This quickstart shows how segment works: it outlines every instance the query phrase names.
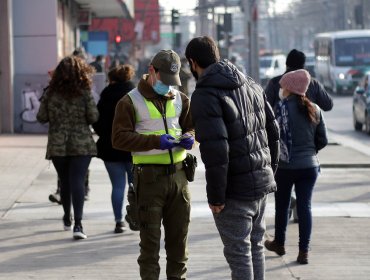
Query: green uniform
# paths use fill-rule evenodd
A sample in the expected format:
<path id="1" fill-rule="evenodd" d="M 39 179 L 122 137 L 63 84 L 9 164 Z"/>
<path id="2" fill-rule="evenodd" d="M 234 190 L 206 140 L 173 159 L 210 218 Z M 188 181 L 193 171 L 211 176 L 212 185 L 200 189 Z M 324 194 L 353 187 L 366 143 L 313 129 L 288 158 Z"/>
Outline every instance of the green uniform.
<path id="1" fill-rule="evenodd" d="M 167 133 L 177 137 L 186 132 L 193 131 L 187 124 L 191 123 L 188 99 L 185 95 L 173 89 L 170 98 L 160 97 L 154 93 L 145 80 L 141 80 L 137 89 L 132 91 L 118 103 L 112 132 L 113 146 L 123 149 L 131 149 L 134 165 L 134 187 L 137 197 L 138 216 L 140 229 L 140 254 L 138 261 L 140 268 L 141 279 L 150 280 L 158 280 L 160 274 L 159 257 L 161 234 L 161 223 L 164 229 L 167 265 L 166 272 L 168 279 L 186 279 L 188 254 L 187 247 L 188 228 L 190 220 L 190 196 L 188 184 L 182 162 L 186 156 L 186 151 L 180 147 L 172 148 L 172 166 L 169 150 L 159 150 L 159 141 L 160 135 Z"/>
<path id="2" fill-rule="evenodd" d="M 187 244 L 188 228 L 190 220 L 190 195 L 184 170 L 182 170 L 182 162 L 176 165 L 177 169 L 174 174 L 168 174 L 170 170 L 168 166 L 145 165 L 136 165 L 134 171 L 134 180 L 138 195 L 138 200 L 140 231 L 140 255 L 138 260 L 140 267 L 140 272 L 142 279 L 159 279 L 160 269 L 158 262 L 159 258 L 161 231 L 161 220 L 163 223 L 165 238 L 165 245 L 167 256 L 167 261 L 166 274 L 180 279 L 185 279 L 187 270 L 186 263 L 188 259 Z"/>

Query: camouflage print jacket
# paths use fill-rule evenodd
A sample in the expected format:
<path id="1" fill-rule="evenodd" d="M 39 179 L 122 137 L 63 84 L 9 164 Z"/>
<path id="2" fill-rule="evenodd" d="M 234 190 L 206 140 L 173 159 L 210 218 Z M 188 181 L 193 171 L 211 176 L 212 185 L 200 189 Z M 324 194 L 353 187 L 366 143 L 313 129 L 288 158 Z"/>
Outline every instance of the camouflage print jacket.
<path id="1" fill-rule="evenodd" d="M 97 121 L 99 116 L 97 108 L 91 92 L 87 91 L 80 96 L 70 99 L 66 99 L 61 95 L 47 90 L 44 94 L 42 98 L 39 111 L 37 115 L 37 120 L 42 123 L 49 123 L 48 139 L 46 159 L 50 159 L 54 156 L 63 156 L 96 155 L 97 152 L 95 143 L 89 125 Z"/>

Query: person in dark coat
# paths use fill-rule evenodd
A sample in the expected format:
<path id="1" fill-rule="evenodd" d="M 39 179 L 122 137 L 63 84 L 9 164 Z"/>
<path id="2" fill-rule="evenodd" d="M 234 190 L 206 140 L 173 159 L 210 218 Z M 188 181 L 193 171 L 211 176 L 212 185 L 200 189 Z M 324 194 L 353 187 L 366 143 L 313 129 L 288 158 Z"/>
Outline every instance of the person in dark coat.
<path id="1" fill-rule="evenodd" d="M 289 72 L 294 71 L 305 68 L 306 57 L 304 53 L 296 49 L 292 49 L 289 53 L 286 60 L 286 70 L 284 74 L 277 76 L 271 79 L 266 87 L 265 91 L 268 101 L 275 111 L 277 105 L 280 100 L 279 95 L 280 86 L 279 82 L 283 75 Z M 312 77 L 311 77 L 306 94 L 306 96 L 309 100 L 317 105 L 324 111 L 330 111 L 333 107 L 333 102 L 332 98 L 319 81 Z M 296 198 L 292 195 L 290 207 L 289 217 L 294 213 L 294 222 L 298 222 L 298 218 L 296 206 Z"/>
<path id="2" fill-rule="evenodd" d="M 277 76 L 271 79 L 265 89 L 267 100 L 274 109 L 279 101 L 279 92 L 280 86 L 279 82 L 283 75 L 291 71 L 299 70 L 300 69 L 304 69 L 306 58 L 304 53 L 293 48 L 289 53 L 286 60 L 286 70 L 284 74 Z M 312 102 L 319 106 L 323 111 L 330 111 L 333 107 L 333 101 L 331 97 L 325 89 L 316 79 L 311 77 L 309 85 L 306 93 L 306 97 Z"/>
<path id="3" fill-rule="evenodd" d="M 73 238 L 78 239 L 84 239 L 88 237 L 83 230 L 82 223 L 84 203 L 85 187 L 84 182 L 92 156 L 96 155 L 96 146 L 89 126 L 98 120 L 99 114 L 91 92 L 92 80 L 92 76 L 95 72 L 93 68 L 87 64 L 84 60 L 76 56 L 69 56 L 62 59 L 56 68 L 53 73 L 47 89 L 41 99 L 40 107 L 37 116 L 37 120 L 41 123 L 49 123 L 48 138 L 46 158 L 52 161 L 54 166 L 61 181 L 61 188 L 60 192 L 64 213 L 63 220 L 64 230 L 72 230 L 72 205 L 74 217 Z"/>
<path id="4" fill-rule="evenodd" d="M 112 135 L 112 125 L 114 117 L 116 105 L 120 99 L 133 89 L 135 86 L 131 80 L 134 76 L 135 72 L 133 66 L 126 64 L 124 65 L 120 65 L 110 70 L 108 74 L 109 84 L 102 92 L 97 106 L 100 116 L 98 121 L 92 126 L 99 137 L 97 143 L 98 157 L 103 160 L 112 184 L 112 190 L 111 199 L 116 225 L 114 231 L 116 233 L 120 233 L 124 232 L 125 228 L 124 222 L 122 220 L 122 212 L 126 182 L 126 174 L 128 183 L 133 183 L 132 166 L 132 162 L 131 153 L 115 149 L 112 146 L 111 133 Z"/>
<path id="5" fill-rule="evenodd" d="M 90 65 L 94 67 L 97 73 L 102 73 L 104 68 L 103 57 L 102 55 L 97 55 L 95 59 L 95 61 L 91 62 Z"/>
<path id="6" fill-rule="evenodd" d="M 299 253 L 296 261 L 301 264 L 308 264 L 308 254 L 312 228 L 311 200 L 314 187 L 319 174 L 320 166 L 317 155 L 318 151 L 325 147 L 328 142 L 325 123 L 320 108 L 306 97 L 306 93 L 311 80 L 308 72 L 304 69 L 300 69 L 295 71 L 291 71 L 283 75 L 279 82 L 281 87 L 279 94 L 280 100 L 276 107 L 276 115 L 280 128 L 281 139 L 280 144 L 280 159 L 278 169 L 275 175 L 275 179 L 277 183 L 277 191 L 275 195 L 275 236 L 274 240 L 266 240 L 265 245 L 268 250 L 276 252 L 279 255 L 285 255 L 285 250 L 286 230 L 288 222 L 288 212 L 293 185 L 295 186 L 295 191 L 297 199 L 297 209 L 299 220 Z"/>
<path id="7" fill-rule="evenodd" d="M 185 54 L 189 62 L 191 71 L 197 81 L 195 90 L 192 96 L 190 109 L 195 127 L 195 136 L 200 145 L 201 158 L 205 165 L 206 175 L 208 204 L 213 214 L 216 225 L 224 245 L 224 254 L 231 270 L 232 279 L 245 279 L 264 280 L 264 251 L 262 242 L 265 231 L 265 213 L 267 194 L 276 191 L 276 184 L 274 178 L 274 171 L 277 167 L 279 154 L 279 130 L 272 109 L 268 103 L 262 87 L 250 78 L 241 73 L 232 63 L 226 60 L 220 61 L 219 51 L 216 44 L 212 38 L 206 36 L 192 39 L 187 46 Z"/>

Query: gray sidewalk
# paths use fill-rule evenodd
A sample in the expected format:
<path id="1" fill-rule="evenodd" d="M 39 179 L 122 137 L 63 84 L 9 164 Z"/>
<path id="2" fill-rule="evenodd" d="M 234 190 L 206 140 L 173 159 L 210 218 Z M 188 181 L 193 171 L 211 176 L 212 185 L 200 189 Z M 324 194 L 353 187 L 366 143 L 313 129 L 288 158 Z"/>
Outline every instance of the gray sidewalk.
<path id="1" fill-rule="evenodd" d="M 0 263 L 0 279 L 123 279 L 134 280 L 139 279 L 137 262 L 139 237 L 138 233 L 129 231 L 121 235 L 113 234 L 114 223 L 110 200 L 110 182 L 103 164 L 99 159 L 93 159 L 90 168 L 90 180 L 91 194 L 90 199 L 85 205 L 84 229 L 88 235 L 88 240 L 76 241 L 72 240 L 71 233 L 62 230 L 62 207 L 48 202 L 48 195 L 56 189 L 56 174 L 52 165 L 44 159 L 46 140 L 46 135 L 0 135 Z M 298 234 L 298 226 L 292 223 L 288 228 L 287 256 L 281 257 L 266 251 L 266 279 L 369 279 L 370 271 L 370 172 L 367 168 L 370 163 L 370 158 L 352 149 L 337 145 L 331 145 L 319 154 L 323 166 L 322 173 L 316 187 L 313 202 L 314 222 L 309 266 L 296 265 Z M 198 169 L 195 182 L 190 184 L 192 196 L 192 219 L 189 237 L 189 248 L 188 279 L 230 279 L 230 274 L 222 252 L 223 248 L 206 202 L 204 168 L 202 164 Z M 273 194 L 269 198 L 267 217 L 267 235 L 273 235 Z M 165 257 L 162 245 L 161 254 L 161 279 L 165 279 Z"/>

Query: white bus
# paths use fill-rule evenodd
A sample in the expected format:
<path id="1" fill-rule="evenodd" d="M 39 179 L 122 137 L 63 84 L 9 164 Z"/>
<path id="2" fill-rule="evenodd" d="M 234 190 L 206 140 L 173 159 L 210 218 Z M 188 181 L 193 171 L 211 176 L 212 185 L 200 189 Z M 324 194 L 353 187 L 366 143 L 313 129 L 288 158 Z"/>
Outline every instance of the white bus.
<path id="1" fill-rule="evenodd" d="M 343 93 L 352 93 L 357 84 L 357 80 L 353 79 L 351 75 L 352 70 L 358 68 L 362 68 L 365 66 L 370 66 L 370 30 L 348 30 L 342 31 L 316 34 L 314 43 L 315 53 L 315 71 L 316 77 L 323 85 L 334 93 L 338 94 Z"/>

